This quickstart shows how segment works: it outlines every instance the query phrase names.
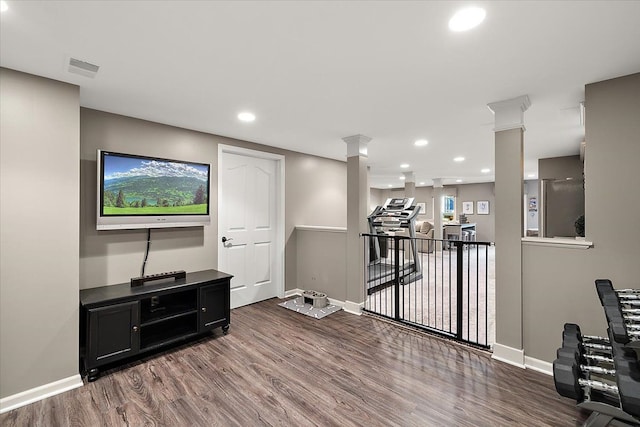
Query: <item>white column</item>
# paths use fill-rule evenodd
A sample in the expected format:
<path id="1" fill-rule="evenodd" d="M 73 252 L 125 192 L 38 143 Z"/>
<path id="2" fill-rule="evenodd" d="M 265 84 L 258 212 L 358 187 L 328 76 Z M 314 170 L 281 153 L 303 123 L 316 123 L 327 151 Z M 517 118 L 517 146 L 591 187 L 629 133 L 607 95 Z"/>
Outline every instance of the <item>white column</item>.
<path id="1" fill-rule="evenodd" d="M 371 139 L 363 134 L 342 138 L 347 144 L 347 245 L 347 276 L 345 310 L 359 314 L 364 302 L 364 291 L 365 281 L 363 264 L 365 260 L 365 251 L 359 234 L 369 232 L 367 223 L 369 191 L 367 164 L 367 145 Z"/>
<path id="2" fill-rule="evenodd" d="M 494 357 L 517 365 L 524 365 L 523 317 L 522 308 L 522 250 L 521 241 L 523 226 L 523 162 L 524 112 L 531 106 L 527 95 L 512 99 L 488 104 L 489 109 L 495 114 L 495 204 L 494 210 L 496 254 L 495 258 L 496 314 L 496 343 L 494 347 Z"/>
<path id="3" fill-rule="evenodd" d="M 415 176 L 414 172 L 403 172 L 404 178 L 405 176 L 404 187 L 404 193 L 405 197 L 415 197 Z"/>

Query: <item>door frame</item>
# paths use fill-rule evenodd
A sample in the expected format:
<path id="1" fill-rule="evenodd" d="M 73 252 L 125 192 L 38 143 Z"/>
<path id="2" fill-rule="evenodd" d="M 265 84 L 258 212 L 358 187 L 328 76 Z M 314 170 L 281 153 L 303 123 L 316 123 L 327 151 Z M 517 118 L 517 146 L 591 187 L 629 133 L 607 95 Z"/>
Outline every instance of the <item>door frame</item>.
<path id="1" fill-rule="evenodd" d="M 220 208 L 222 202 L 220 197 L 221 193 L 222 173 L 221 161 L 224 153 L 269 160 L 274 160 L 276 163 L 276 181 L 275 185 L 276 197 L 276 229 L 275 248 L 276 262 L 279 257 L 280 260 L 274 268 L 274 281 L 276 282 L 277 296 L 284 299 L 285 282 L 285 252 L 284 248 L 285 236 L 285 156 L 273 153 L 254 150 L 236 146 L 222 144 L 218 144 L 218 162 L 217 160 L 218 178 L 217 188 L 218 196 L 218 219 L 217 223 L 218 231 L 217 242 L 218 248 L 218 255 L 217 264 L 220 265 L 221 252 L 223 249 L 221 245 L 222 232 Z"/>

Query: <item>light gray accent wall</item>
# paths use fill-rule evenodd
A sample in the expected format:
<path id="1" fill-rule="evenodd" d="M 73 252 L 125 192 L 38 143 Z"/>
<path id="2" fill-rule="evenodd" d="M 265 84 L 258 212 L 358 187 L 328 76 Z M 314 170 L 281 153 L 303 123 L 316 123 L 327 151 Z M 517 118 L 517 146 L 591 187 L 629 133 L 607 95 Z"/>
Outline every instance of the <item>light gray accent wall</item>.
<path id="1" fill-rule="evenodd" d="M 541 159 L 538 162 L 538 173 L 540 185 L 546 186 L 544 192 L 545 196 L 541 208 L 541 212 L 544 216 L 544 237 L 562 237 L 567 236 L 572 237 L 576 236 L 575 227 L 575 220 L 584 213 L 583 165 L 579 155 L 562 157 Z"/>
<path id="2" fill-rule="evenodd" d="M 295 224 L 346 227 L 346 163 L 261 145 L 89 109 L 81 108 L 81 114 L 81 180 L 80 288 L 86 288 L 120 283 L 140 274 L 146 243 L 146 230 L 95 231 L 96 199 L 96 150 L 103 149 L 210 163 L 213 167 L 211 188 L 212 222 L 210 226 L 201 227 L 152 230 L 152 242 L 146 274 L 181 269 L 191 271 L 217 267 L 218 234 L 217 225 L 217 206 L 225 201 L 217 198 L 217 157 L 218 143 L 285 155 L 285 289 L 296 289 L 296 250 Z"/>
<path id="3" fill-rule="evenodd" d="M 78 310 L 79 304 L 78 277 L 79 131 L 79 87 L 2 68 L 0 72 L 0 301 L 0 399 L 43 385 L 78 375 Z"/>
<path id="4" fill-rule="evenodd" d="M 522 280 L 521 239 L 523 227 L 523 185 L 522 181 L 523 167 L 523 129 L 518 129 L 495 132 L 495 220 L 496 226 L 495 235 L 496 253 L 495 257 L 496 273 L 496 342 L 502 345 L 517 349 L 522 349 Z"/>
<path id="5" fill-rule="evenodd" d="M 326 293 L 328 297 L 344 302 L 347 298 L 346 284 L 347 266 L 346 254 L 347 240 L 347 231 L 306 230 L 297 228 L 296 233 L 298 250 L 296 266 L 297 276 L 296 284 L 299 289 L 316 291 Z"/>
<path id="6" fill-rule="evenodd" d="M 573 180 L 582 180 L 583 165 L 579 155 L 575 155 L 573 156 L 568 156 L 538 159 L 538 179 L 565 179 L 570 178 Z"/>
<path id="7" fill-rule="evenodd" d="M 175 270 L 196 271 L 216 267 L 217 263 L 217 170 L 217 147 L 214 136 L 118 115 L 82 108 L 81 113 L 81 165 L 80 266 L 80 289 L 121 283 L 140 275 L 146 246 L 147 229 L 96 231 L 97 168 L 96 155 L 98 149 L 212 164 L 211 182 L 212 225 L 203 227 L 152 229 L 151 234 L 152 242 L 145 273 L 149 274 Z"/>
<path id="8" fill-rule="evenodd" d="M 624 226 L 618 219 L 640 209 L 640 190 L 635 179 L 640 158 L 640 120 L 640 73 L 588 85 L 585 89 L 586 118 L 585 195 L 586 239 L 593 242 L 594 248 L 586 250 L 574 250 L 524 245 L 523 255 L 524 319 L 524 343 L 525 355 L 550 362 L 555 358 L 555 351 L 561 344 L 561 333 L 564 322 L 579 323 L 584 334 L 604 334 L 606 329 L 604 314 L 596 295 L 594 280 L 601 278 L 610 278 L 616 288 L 640 288 L 640 271 L 638 242 L 640 238 L 640 228 Z M 612 208 L 617 206 L 624 210 L 612 213 Z"/>
<path id="9" fill-rule="evenodd" d="M 495 203 L 495 183 L 479 183 L 477 184 L 463 184 L 457 186 L 456 209 L 458 217 L 462 212 L 462 202 L 471 201 L 474 206 L 474 214 L 466 216 L 469 223 L 476 223 L 476 241 L 493 242 L 495 239 L 495 214 L 496 210 Z M 489 215 L 479 215 L 477 211 L 477 201 L 489 201 Z"/>
<path id="10" fill-rule="evenodd" d="M 425 220 L 429 219 L 433 221 L 434 217 L 433 211 L 434 207 L 433 195 L 434 195 L 433 187 L 429 186 L 430 187 L 417 187 L 415 197 L 417 203 L 422 202 L 426 204 L 426 212 L 418 215 L 418 220 Z"/>
<path id="11" fill-rule="evenodd" d="M 371 212 L 375 207 L 380 206 L 383 204 L 386 199 L 385 197 L 384 199 L 384 190 L 380 189 L 372 188 L 371 187 L 370 192 L 369 208 Z"/>

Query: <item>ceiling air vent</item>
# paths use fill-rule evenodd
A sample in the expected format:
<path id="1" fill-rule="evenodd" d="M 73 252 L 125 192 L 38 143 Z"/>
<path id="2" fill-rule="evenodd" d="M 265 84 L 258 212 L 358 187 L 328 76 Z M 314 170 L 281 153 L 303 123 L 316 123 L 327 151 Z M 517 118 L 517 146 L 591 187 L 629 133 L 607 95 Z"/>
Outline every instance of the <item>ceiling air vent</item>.
<path id="1" fill-rule="evenodd" d="M 68 71 L 72 73 L 78 74 L 90 78 L 94 78 L 98 71 L 100 67 L 96 65 L 83 61 L 73 58 L 69 58 L 69 64 Z"/>

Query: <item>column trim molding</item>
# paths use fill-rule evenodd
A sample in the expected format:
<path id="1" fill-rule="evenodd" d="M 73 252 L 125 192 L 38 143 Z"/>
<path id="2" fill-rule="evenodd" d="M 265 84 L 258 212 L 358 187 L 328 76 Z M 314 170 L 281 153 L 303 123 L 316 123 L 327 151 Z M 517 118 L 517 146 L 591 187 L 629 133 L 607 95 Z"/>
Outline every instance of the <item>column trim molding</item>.
<path id="1" fill-rule="evenodd" d="M 531 106 L 531 102 L 527 94 L 518 97 L 501 101 L 493 102 L 486 105 L 495 117 L 494 119 L 495 123 L 494 132 L 498 132 L 507 130 L 518 129 L 526 130 L 524 124 L 524 112 Z"/>
<path id="2" fill-rule="evenodd" d="M 342 138 L 345 143 L 347 143 L 347 157 L 352 157 L 359 156 L 368 157 L 367 145 L 373 138 L 360 134 L 356 135 L 350 136 Z"/>

